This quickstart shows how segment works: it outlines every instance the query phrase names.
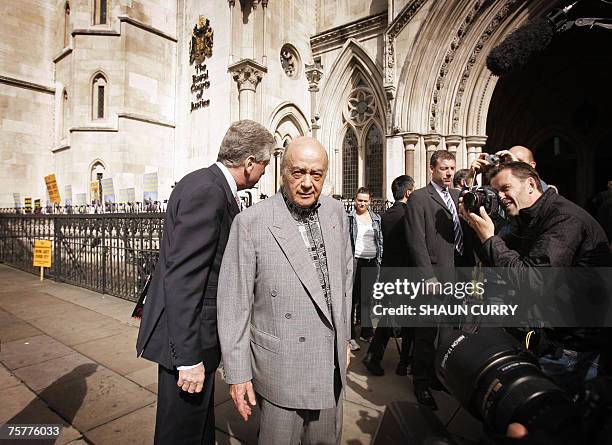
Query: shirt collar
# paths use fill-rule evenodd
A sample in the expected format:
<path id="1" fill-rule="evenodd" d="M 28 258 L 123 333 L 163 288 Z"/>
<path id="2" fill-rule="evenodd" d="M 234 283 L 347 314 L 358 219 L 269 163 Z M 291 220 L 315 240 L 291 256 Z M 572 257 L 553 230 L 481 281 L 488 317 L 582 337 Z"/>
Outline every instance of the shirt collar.
<path id="1" fill-rule="evenodd" d="M 235 180 L 231 174 L 226 166 L 222 163 L 218 161 L 214 163 L 216 164 L 222 172 L 226 179 L 233 195 L 233 196 L 237 196 L 237 185 Z"/>
<path id="2" fill-rule="evenodd" d="M 438 193 L 442 193 L 445 191 L 449 191 L 444 187 L 442 187 L 433 181 L 430 181 L 430 182 L 434 188 L 435 188 Z"/>
<path id="3" fill-rule="evenodd" d="M 281 193 L 289 211 L 293 218 L 298 221 L 303 221 L 316 214 L 317 210 L 320 206 L 320 203 L 317 199 L 317 202 L 311 206 L 307 208 L 303 208 L 298 206 L 289 199 L 285 192 L 284 188 L 281 187 Z"/>

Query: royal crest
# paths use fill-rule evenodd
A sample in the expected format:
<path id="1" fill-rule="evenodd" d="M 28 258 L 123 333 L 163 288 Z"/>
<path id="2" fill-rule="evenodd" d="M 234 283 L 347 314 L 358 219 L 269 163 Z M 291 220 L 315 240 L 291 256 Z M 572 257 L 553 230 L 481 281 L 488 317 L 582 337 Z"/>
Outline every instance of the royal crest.
<path id="1" fill-rule="evenodd" d="M 199 16 L 198 23 L 194 26 L 190 44 L 190 64 L 194 64 L 194 60 L 198 64 L 202 64 L 206 58 L 210 58 L 212 55 L 213 39 L 214 33 L 210 25 L 209 19 L 203 16 Z"/>

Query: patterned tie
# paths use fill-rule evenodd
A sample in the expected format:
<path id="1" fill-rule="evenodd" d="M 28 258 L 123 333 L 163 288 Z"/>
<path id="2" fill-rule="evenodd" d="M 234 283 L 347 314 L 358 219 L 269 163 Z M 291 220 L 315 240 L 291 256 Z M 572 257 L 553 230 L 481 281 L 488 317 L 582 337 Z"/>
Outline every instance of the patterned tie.
<path id="1" fill-rule="evenodd" d="M 236 202 L 240 212 L 241 210 L 242 212 L 242 205 L 241 200 L 237 194 L 235 194 L 234 197 Z"/>
<path id="2" fill-rule="evenodd" d="M 451 213 L 453 221 L 454 231 L 454 240 L 455 248 L 459 254 L 463 254 L 463 236 L 459 218 L 455 206 L 447 188 L 444 188 L 443 191 L 444 200 L 447 206 Z"/>

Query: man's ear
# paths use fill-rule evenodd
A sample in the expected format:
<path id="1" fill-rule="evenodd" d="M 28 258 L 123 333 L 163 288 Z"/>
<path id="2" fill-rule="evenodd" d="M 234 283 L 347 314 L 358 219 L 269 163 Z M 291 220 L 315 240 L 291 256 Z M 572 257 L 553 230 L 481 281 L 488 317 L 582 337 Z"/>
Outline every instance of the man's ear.
<path id="1" fill-rule="evenodd" d="M 256 162 L 256 161 L 254 156 L 248 156 L 245 160 L 243 164 L 244 168 L 249 174 L 252 170 Z"/>

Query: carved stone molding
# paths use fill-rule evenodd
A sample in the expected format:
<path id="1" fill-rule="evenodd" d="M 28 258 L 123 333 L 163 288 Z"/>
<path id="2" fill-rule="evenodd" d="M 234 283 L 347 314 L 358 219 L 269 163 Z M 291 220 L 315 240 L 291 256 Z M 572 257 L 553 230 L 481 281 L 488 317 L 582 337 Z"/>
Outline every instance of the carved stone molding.
<path id="1" fill-rule="evenodd" d="M 417 133 L 406 133 L 402 135 L 402 139 L 404 144 L 405 149 L 410 149 L 414 150 L 414 146 L 418 143 L 420 135 Z"/>
<path id="2" fill-rule="evenodd" d="M 427 134 L 422 137 L 427 148 L 427 151 L 435 151 L 438 147 L 441 141 L 441 135 L 437 134 Z"/>
<path id="3" fill-rule="evenodd" d="M 313 54 L 319 54 L 324 51 L 342 47 L 348 38 L 353 38 L 357 40 L 362 40 L 365 36 L 378 34 L 386 28 L 387 22 L 387 11 L 374 16 L 368 17 L 348 24 L 333 28 L 311 37 L 310 41 Z"/>
<path id="4" fill-rule="evenodd" d="M 230 8 L 233 8 L 235 5 L 235 0 L 228 0 L 228 4 Z"/>
<path id="5" fill-rule="evenodd" d="M 311 64 L 305 64 L 305 74 L 307 78 L 309 85 L 309 92 L 319 92 L 319 85 L 321 78 L 322 80 L 323 72 L 322 65 L 319 63 L 315 63 Z"/>
<path id="6" fill-rule="evenodd" d="M 461 76 L 454 102 L 452 112 L 452 132 L 459 132 L 460 109 L 461 110 L 463 95 L 465 91 L 466 85 L 479 54 L 482 50 L 486 43 L 499 27 L 502 21 L 506 19 L 519 5 L 519 0 L 508 0 L 505 4 L 498 12 L 495 16 L 489 23 L 474 47 Z"/>
<path id="7" fill-rule="evenodd" d="M 228 67 L 228 71 L 232 74 L 233 79 L 237 82 L 239 91 L 248 90 L 255 91 L 264 74 L 267 72 L 267 68 L 250 59 L 244 59 L 233 64 Z"/>
<path id="8" fill-rule="evenodd" d="M 394 46 L 395 38 L 411 20 L 427 0 L 414 0 L 406 5 L 388 27 L 385 33 L 384 46 L 384 85 L 387 92 L 387 96 L 389 100 L 393 99 L 395 94 L 395 88 L 390 86 L 395 83 L 395 48 Z"/>
<path id="9" fill-rule="evenodd" d="M 488 5 L 485 1 L 476 1 L 468 13 L 455 33 L 455 35 L 446 52 L 436 80 L 430 106 L 430 115 L 429 120 L 430 130 L 435 131 L 438 126 L 439 118 L 438 114 L 440 94 L 445 85 L 445 77 L 449 71 L 449 67 L 453 61 L 458 50 L 476 19 Z"/>

